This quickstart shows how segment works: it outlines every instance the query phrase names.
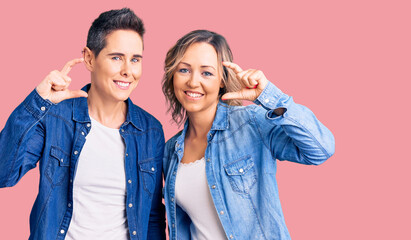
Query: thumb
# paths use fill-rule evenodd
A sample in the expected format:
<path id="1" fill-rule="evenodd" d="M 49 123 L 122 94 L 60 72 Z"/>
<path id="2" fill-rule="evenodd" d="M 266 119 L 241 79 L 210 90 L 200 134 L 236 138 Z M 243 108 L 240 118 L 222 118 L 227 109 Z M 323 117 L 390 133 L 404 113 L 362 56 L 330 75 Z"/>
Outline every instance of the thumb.
<path id="1" fill-rule="evenodd" d="M 231 100 L 236 99 L 241 100 L 245 100 L 244 96 L 243 96 L 242 92 L 228 92 L 230 93 L 226 93 L 220 98 L 223 100 Z"/>
<path id="2" fill-rule="evenodd" d="M 74 91 L 69 90 L 68 94 L 68 98 L 73 98 L 84 97 L 88 97 L 88 95 L 85 91 L 79 90 L 72 90 Z"/>

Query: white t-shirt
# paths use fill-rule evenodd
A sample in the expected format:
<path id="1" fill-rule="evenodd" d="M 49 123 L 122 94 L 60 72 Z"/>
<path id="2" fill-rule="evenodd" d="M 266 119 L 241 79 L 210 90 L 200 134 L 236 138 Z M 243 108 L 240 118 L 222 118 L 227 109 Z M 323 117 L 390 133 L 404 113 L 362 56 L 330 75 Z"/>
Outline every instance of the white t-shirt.
<path id="1" fill-rule="evenodd" d="M 205 159 L 203 158 L 194 162 L 186 164 L 180 163 L 178 167 L 175 186 L 175 194 L 176 202 L 189 216 L 192 222 L 190 229 L 192 240 L 213 240 L 226 239 L 225 233 L 217 214 L 209 189 L 206 176 L 205 167 Z"/>
<path id="2" fill-rule="evenodd" d="M 67 234 L 66 239 L 75 240 L 90 239 L 109 240 L 124 240 L 129 238 L 126 214 L 126 186 L 124 156 L 125 148 L 123 140 L 118 129 L 109 128 L 101 124 L 95 120 L 91 118 L 92 127 L 87 137 L 79 158 L 73 185 L 73 214 Z"/>

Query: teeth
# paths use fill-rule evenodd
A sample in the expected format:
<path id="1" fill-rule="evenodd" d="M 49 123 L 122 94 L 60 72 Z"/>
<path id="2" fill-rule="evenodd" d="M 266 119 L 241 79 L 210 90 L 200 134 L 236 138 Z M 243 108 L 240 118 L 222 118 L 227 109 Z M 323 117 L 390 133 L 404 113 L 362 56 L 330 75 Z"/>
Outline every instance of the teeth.
<path id="1" fill-rule="evenodd" d="M 130 83 L 120 82 L 116 82 L 116 84 L 122 87 L 127 87 L 131 84 Z"/>
<path id="2" fill-rule="evenodd" d="M 187 92 L 186 92 L 188 96 L 192 97 L 197 98 L 202 96 L 202 94 Z"/>

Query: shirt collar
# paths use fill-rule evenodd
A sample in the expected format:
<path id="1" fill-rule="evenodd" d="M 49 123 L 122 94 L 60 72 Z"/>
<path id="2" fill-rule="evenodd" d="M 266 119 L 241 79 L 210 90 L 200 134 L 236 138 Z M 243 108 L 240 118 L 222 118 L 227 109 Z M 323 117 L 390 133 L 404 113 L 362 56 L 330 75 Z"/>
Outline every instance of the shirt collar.
<path id="1" fill-rule="evenodd" d="M 216 115 L 215 117 L 211 128 L 210 131 L 221 130 L 225 130 L 229 129 L 229 116 L 230 106 L 227 104 L 221 101 L 220 100 L 217 106 Z M 181 149 L 184 145 L 184 141 L 186 133 L 188 126 L 189 121 L 188 118 L 185 122 L 184 127 L 179 136 L 176 138 L 175 143 L 175 150 L 177 151 Z"/>
<path id="2" fill-rule="evenodd" d="M 211 130 L 227 130 L 229 127 L 229 116 L 228 112 L 230 107 L 229 105 L 225 103 L 220 100 L 217 106 L 216 116 L 215 116 Z"/>
<path id="3" fill-rule="evenodd" d="M 229 116 L 228 112 L 230 107 L 229 105 L 221 101 L 218 102 L 216 113 L 215 118 L 214 118 L 212 126 L 210 130 L 227 130 L 229 127 Z M 184 127 L 181 133 L 182 136 L 184 137 L 188 127 L 188 124 L 189 120 L 187 119 L 184 124 Z"/>

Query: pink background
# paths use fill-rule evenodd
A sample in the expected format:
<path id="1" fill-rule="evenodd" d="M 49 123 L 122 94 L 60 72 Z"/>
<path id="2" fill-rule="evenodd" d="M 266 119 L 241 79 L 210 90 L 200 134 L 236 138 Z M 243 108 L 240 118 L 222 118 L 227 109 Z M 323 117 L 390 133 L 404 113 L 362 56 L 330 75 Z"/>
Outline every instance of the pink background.
<path id="1" fill-rule="evenodd" d="M 322 122 L 334 133 L 336 140 L 336 154 L 323 165 L 316 167 L 280 162 L 278 173 L 279 190 L 287 224 L 293 239 L 327 240 L 332 239 L 411 239 L 410 226 L 411 205 L 410 182 L 411 158 L 406 150 L 410 144 L 410 99 L 409 95 L 411 75 L 411 18 L 409 1 L 348 0 L 342 1 L 317 0 L 271 1 L 200 1 L 176 1 L 164 3 L 153 1 L 118 1 L 114 3 L 99 1 L 14 1 L 0 2 L 1 55 L 0 124 L 2 129 L 11 112 L 51 70 L 59 69 L 69 60 L 80 56 L 90 24 L 102 11 L 129 6 L 145 21 L 146 28 L 143 77 L 137 89 L 132 95 L 133 101 L 149 111 L 163 123 L 167 140 L 177 131 L 177 126 L 169 124 L 170 116 L 165 113 L 165 100 L 160 88 L 165 54 L 175 41 L 190 30 L 204 28 L 216 31 L 226 37 L 234 53 L 235 62 L 244 68 L 257 68 L 263 70 L 266 76 L 283 91 L 294 97 L 295 101 L 311 108 Z M 14 188 L 0 189 L 0 239 L 27 239 L 29 232 L 29 214 L 38 189 L 38 169 L 31 170 Z M 89 74 L 82 65 L 72 70 L 73 88 L 79 88 L 89 82 Z"/>

